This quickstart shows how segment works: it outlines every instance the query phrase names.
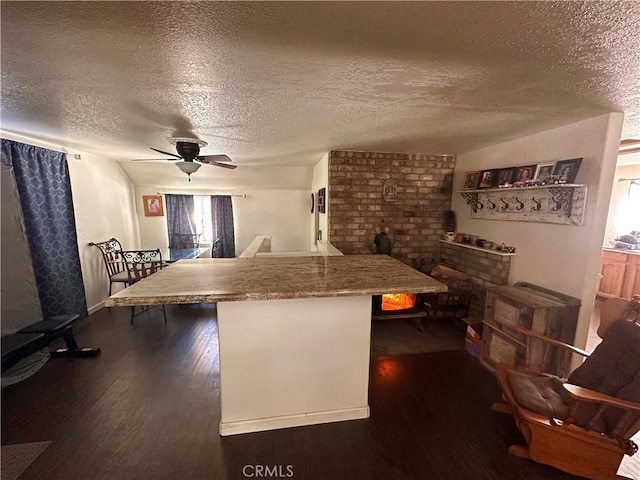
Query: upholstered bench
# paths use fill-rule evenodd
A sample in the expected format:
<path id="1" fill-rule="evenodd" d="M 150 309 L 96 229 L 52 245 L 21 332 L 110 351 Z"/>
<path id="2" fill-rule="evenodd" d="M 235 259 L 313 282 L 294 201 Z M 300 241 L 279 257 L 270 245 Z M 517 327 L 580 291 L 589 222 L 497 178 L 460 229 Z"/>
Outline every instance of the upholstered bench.
<path id="1" fill-rule="evenodd" d="M 45 335 L 42 333 L 20 334 L 17 333 L 1 337 L 1 370 L 3 373 L 23 359 L 44 348 L 48 343 L 45 339 Z"/>
<path id="2" fill-rule="evenodd" d="M 60 349 L 50 352 L 52 356 L 64 356 L 81 357 L 98 355 L 100 352 L 100 348 L 78 348 L 73 332 L 72 327 L 73 322 L 79 319 L 79 314 L 65 314 L 51 317 L 28 326 L 18 331 L 17 334 L 21 335 L 26 334 L 44 334 L 48 344 L 61 336 L 64 340 L 67 348 Z"/>

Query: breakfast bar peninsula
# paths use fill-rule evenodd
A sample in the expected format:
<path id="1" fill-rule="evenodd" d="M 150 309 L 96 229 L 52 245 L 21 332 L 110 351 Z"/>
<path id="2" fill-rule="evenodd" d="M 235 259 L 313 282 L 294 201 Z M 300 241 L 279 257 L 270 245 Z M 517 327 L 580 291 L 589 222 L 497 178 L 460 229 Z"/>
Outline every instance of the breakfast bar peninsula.
<path id="1" fill-rule="evenodd" d="M 207 258 L 178 261 L 106 299 L 106 306 L 210 303 L 216 301 L 220 351 L 221 405 L 220 436 L 289 427 L 363 418 L 369 417 L 368 392 L 372 295 L 391 293 L 426 293 L 446 291 L 446 286 L 389 256 L 371 254 L 340 256 L 258 256 L 247 258 Z"/>

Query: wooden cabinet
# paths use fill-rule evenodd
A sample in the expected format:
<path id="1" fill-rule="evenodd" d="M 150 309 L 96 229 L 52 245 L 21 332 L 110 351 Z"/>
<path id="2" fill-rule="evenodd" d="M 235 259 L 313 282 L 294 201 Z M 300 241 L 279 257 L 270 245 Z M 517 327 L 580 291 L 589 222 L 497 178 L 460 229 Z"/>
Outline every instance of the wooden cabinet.
<path id="1" fill-rule="evenodd" d="M 610 251 L 604 250 L 602 253 L 600 267 L 599 271 L 600 277 L 596 293 L 598 296 L 606 298 L 619 297 L 630 299 L 634 293 L 640 293 L 640 255 L 636 254 L 617 251 Z"/>
<path id="2" fill-rule="evenodd" d="M 606 298 L 622 296 L 622 290 L 627 264 L 627 253 L 608 251 L 602 251 L 599 274 L 601 275 L 597 292 L 598 295 Z"/>
<path id="3" fill-rule="evenodd" d="M 483 341 L 481 357 L 482 364 L 493 370 L 496 364 L 501 363 L 517 366 L 524 366 L 525 336 L 518 332 L 517 327 L 523 327 L 564 342 L 573 344 L 580 305 L 579 299 L 523 282 L 510 286 L 501 286 L 488 289 L 483 324 Z M 567 370 L 569 359 L 557 347 L 547 350 L 543 342 L 536 340 L 530 344 L 530 360 L 532 365 L 550 373 L 560 374 Z"/>
<path id="4" fill-rule="evenodd" d="M 640 294 L 640 255 L 627 254 L 628 260 L 627 258 L 626 270 L 623 282 L 622 291 L 622 298 L 631 299 L 634 294 Z"/>

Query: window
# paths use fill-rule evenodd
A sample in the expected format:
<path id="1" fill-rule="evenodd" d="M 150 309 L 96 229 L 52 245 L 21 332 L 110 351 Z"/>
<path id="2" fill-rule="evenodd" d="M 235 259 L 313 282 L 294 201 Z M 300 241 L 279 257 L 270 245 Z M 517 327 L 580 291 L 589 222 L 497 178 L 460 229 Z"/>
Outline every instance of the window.
<path id="1" fill-rule="evenodd" d="M 628 234 L 634 231 L 640 231 L 640 216 L 638 216 L 638 205 L 640 205 L 640 180 L 632 180 L 629 187 L 627 195 L 623 199 L 620 205 L 620 208 L 616 217 L 616 226 L 619 234 Z"/>
<path id="2" fill-rule="evenodd" d="M 194 198 L 194 220 L 196 231 L 196 233 L 201 234 L 201 242 L 212 244 L 212 236 L 211 208 L 211 198 L 208 196 L 196 196 Z"/>

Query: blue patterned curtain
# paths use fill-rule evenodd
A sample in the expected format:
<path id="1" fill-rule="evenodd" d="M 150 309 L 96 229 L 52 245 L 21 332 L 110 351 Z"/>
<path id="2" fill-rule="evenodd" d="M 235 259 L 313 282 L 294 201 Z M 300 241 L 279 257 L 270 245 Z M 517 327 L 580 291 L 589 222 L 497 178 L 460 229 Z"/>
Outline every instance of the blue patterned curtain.
<path id="1" fill-rule="evenodd" d="M 231 258 L 235 257 L 235 239 L 233 213 L 232 200 L 230 196 L 226 195 L 213 195 L 211 198 L 211 207 L 213 234 L 213 240 L 221 239 L 220 243 L 216 252 L 216 257 Z"/>
<path id="2" fill-rule="evenodd" d="M 79 257 L 74 211 L 69 173 L 65 154 L 37 147 L 2 139 L 1 158 L 2 162 L 12 167 L 19 197 L 42 310 L 43 318 L 66 313 L 78 313 L 82 318 L 87 315 L 85 293 Z"/>
<path id="3" fill-rule="evenodd" d="M 175 248 L 174 234 L 192 234 L 196 232 L 193 220 L 194 214 L 194 199 L 192 195 L 187 195 L 165 194 L 166 205 L 169 247 Z"/>

